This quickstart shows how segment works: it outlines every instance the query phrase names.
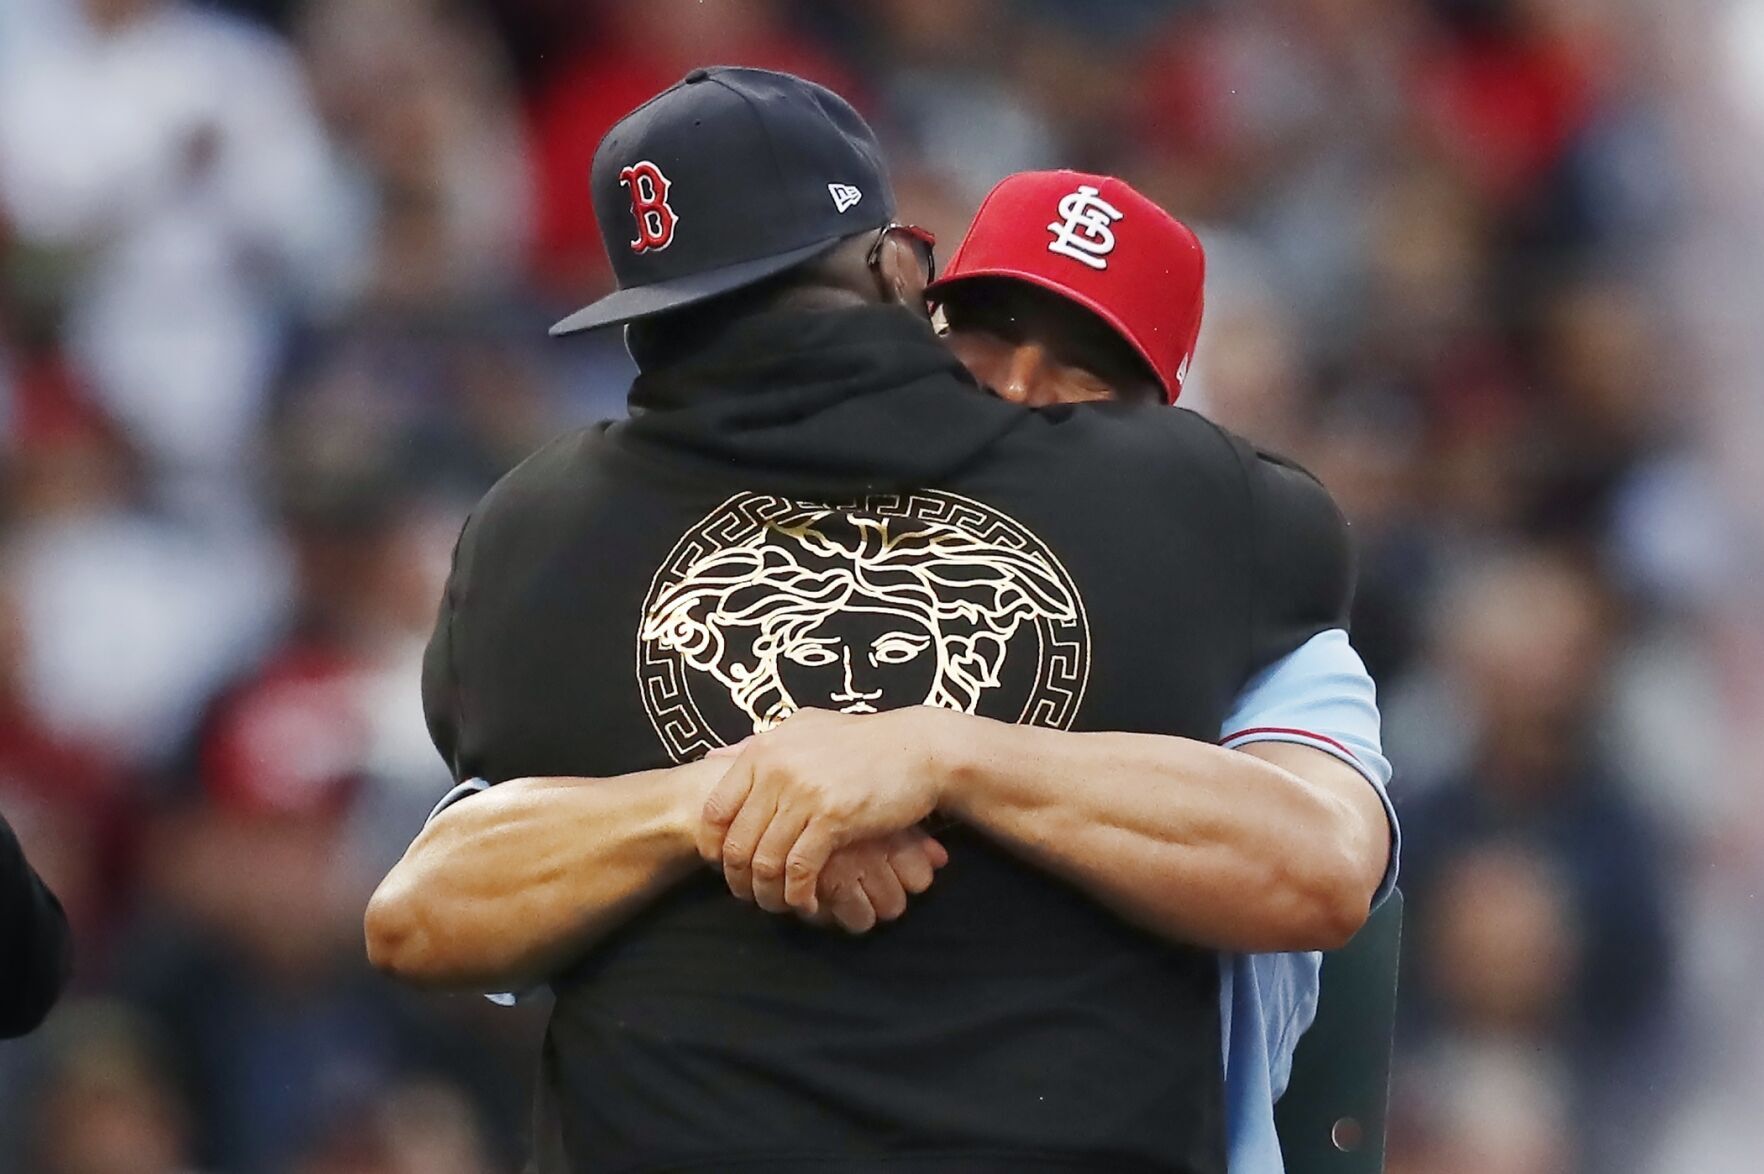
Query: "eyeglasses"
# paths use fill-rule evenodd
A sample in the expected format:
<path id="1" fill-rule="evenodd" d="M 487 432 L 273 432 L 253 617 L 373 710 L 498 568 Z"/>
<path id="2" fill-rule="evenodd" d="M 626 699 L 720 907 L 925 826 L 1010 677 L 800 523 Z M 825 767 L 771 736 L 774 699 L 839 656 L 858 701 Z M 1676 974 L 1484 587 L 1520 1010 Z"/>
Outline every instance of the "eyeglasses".
<path id="1" fill-rule="evenodd" d="M 920 226 L 891 222 L 881 228 L 866 257 L 866 265 L 873 269 L 878 265 L 881 249 L 891 233 L 901 233 L 908 239 L 924 270 L 927 282 L 934 280 L 936 275 L 935 252 L 936 237 L 932 232 Z"/>

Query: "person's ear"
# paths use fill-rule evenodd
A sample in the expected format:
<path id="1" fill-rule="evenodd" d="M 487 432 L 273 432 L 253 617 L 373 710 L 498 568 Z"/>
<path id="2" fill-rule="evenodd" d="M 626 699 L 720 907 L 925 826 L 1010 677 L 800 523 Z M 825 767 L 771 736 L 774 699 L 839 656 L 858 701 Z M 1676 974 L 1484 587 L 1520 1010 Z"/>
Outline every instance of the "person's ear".
<path id="1" fill-rule="evenodd" d="M 926 275 L 918 254 L 909 241 L 903 239 L 900 233 L 889 233 L 882 243 L 874 271 L 883 302 L 905 306 L 923 316 L 929 313 L 925 297 Z"/>

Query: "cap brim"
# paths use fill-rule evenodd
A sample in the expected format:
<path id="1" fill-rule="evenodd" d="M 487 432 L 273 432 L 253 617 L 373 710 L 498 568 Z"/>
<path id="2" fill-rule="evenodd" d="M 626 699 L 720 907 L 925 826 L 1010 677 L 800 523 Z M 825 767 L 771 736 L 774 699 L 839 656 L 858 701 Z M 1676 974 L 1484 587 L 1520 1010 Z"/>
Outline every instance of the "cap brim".
<path id="1" fill-rule="evenodd" d="M 852 234 L 846 234 L 771 256 L 646 285 L 615 290 L 550 327 L 549 334 L 554 337 L 625 323 L 682 308 L 755 283 L 833 249 Z"/>
<path id="2" fill-rule="evenodd" d="M 1118 316 L 1097 300 L 1058 281 L 1036 272 L 1006 267 L 992 267 L 964 271 L 958 274 L 948 275 L 929 284 L 925 290 L 926 298 L 934 300 L 942 293 L 970 279 L 983 278 L 1006 278 L 1022 281 L 1056 294 L 1088 310 L 1112 328 L 1146 364 L 1163 389 L 1167 403 L 1175 403 L 1170 377 L 1159 370 L 1155 361 Z"/>

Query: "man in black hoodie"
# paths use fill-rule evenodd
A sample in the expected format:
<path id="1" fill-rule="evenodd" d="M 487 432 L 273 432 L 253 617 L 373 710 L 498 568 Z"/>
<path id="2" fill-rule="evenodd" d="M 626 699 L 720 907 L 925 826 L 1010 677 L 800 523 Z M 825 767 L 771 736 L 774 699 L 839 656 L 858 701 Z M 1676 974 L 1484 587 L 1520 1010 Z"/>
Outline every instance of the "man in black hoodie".
<path id="1" fill-rule="evenodd" d="M 10 825 L 0 816 L 0 1038 L 15 1038 L 36 1029 L 52 1008 L 71 972 L 71 945 L 68 925 L 60 904 L 30 866 Z"/>
<path id="2" fill-rule="evenodd" d="M 1187 412 L 1120 405 L 1037 413 L 981 394 L 916 312 L 930 269 L 914 232 L 896 224 L 875 141 L 849 106 L 817 86 L 753 70 L 698 71 L 627 118 L 604 139 L 593 174 L 597 210 L 622 287 L 559 329 L 631 322 L 633 419 L 554 441 L 493 489 L 466 524 L 424 674 L 431 733 L 461 779 L 517 780 L 436 818 L 369 907 L 369 950 L 389 971 L 454 986 L 547 978 L 558 996 L 545 1051 L 545 1098 L 558 1127 L 557 1168 L 835 1170 L 1222 1170 L 1219 967 L 1167 879 L 1223 866 L 1275 908 L 1241 948 L 1280 949 L 1313 909 L 1338 939 L 1363 918 L 1389 845 L 1382 809 L 1302 785 L 1280 767 L 1210 745 L 1245 682 L 1322 631 L 1341 626 L 1351 574 L 1341 519 L 1316 483 Z M 855 875 L 890 871 L 901 890 L 926 891 L 911 915 L 871 936 L 847 939 L 737 902 L 696 862 L 702 810 L 726 763 L 700 757 L 819 708 L 854 715 L 905 707 L 1064 730 L 1123 731 L 1105 745 L 1124 763 L 1150 742 L 1178 747 L 1184 786 L 1122 806 L 1114 832 L 1071 825 L 1034 793 L 1007 820 L 912 780 L 949 776 L 897 753 L 900 726 L 878 716 L 845 752 L 897 751 L 872 834 L 839 845 Z M 1274 838 L 1236 807 L 1337 826 L 1341 838 L 1269 866 Z M 946 736 L 914 748 L 929 765 L 976 749 Z M 1076 205 L 1070 232 L 1093 223 Z"/>

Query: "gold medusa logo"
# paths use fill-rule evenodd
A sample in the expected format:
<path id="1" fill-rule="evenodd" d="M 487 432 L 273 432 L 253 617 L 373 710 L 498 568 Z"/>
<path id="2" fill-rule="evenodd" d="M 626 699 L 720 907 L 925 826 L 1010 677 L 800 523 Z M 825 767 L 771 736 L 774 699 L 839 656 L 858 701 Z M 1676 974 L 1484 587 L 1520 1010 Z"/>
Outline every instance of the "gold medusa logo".
<path id="1" fill-rule="evenodd" d="M 924 492 L 836 504 L 803 502 L 764 494 L 736 494 L 684 536 L 651 584 L 639 635 L 638 671 L 647 710 L 671 755 L 680 761 L 776 725 L 802 707 L 860 714 L 922 703 L 1063 729 L 1074 719 L 1088 672 L 1088 633 L 1081 598 L 1054 554 L 1022 526 L 983 504 L 949 494 Z"/>

